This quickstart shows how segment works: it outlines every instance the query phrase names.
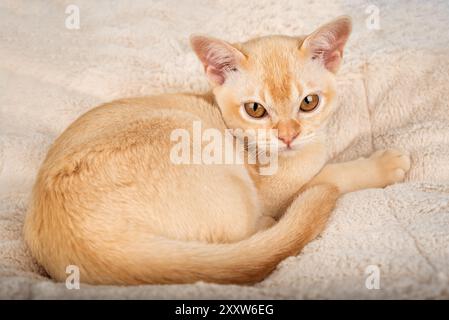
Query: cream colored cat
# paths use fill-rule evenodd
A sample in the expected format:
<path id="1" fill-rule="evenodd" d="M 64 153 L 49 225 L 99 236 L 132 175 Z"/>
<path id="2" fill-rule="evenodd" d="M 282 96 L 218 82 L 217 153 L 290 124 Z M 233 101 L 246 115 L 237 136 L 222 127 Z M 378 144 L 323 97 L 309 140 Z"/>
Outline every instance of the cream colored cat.
<path id="1" fill-rule="evenodd" d="M 66 278 L 66 267 L 71 264 L 80 267 L 81 282 L 100 284 L 186 283 L 200 280 L 221 283 L 254 283 L 266 277 L 282 259 L 295 254 L 322 231 L 339 194 L 365 188 L 383 187 L 402 180 L 410 165 L 409 157 L 395 150 L 378 151 L 370 157 L 349 162 L 326 165 L 327 155 L 323 129 L 336 106 L 335 74 L 341 62 L 344 46 L 350 34 L 351 23 L 348 17 L 342 17 L 303 37 L 271 36 L 254 39 L 244 43 L 232 44 L 213 38 L 198 36 L 191 37 L 192 47 L 203 64 L 214 93 L 204 95 L 178 94 L 118 100 L 95 108 L 77 119 L 53 144 L 38 174 L 24 228 L 26 242 L 37 260 L 54 279 L 62 281 Z M 272 175 L 259 175 L 258 164 L 210 165 L 179 165 L 170 160 L 170 152 L 173 146 L 170 136 L 174 130 L 181 128 L 191 131 L 193 121 L 201 121 L 203 128 L 277 129 L 279 144 L 278 170 Z"/>

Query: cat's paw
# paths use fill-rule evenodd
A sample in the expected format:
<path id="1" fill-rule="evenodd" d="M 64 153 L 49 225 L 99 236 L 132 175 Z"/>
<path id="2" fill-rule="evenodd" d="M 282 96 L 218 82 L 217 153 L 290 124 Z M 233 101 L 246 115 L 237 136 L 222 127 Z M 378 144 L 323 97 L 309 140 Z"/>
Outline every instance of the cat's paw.
<path id="1" fill-rule="evenodd" d="M 411 163 L 409 155 L 403 152 L 393 149 L 386 149 L 384 150 L 379 150 L 372 154 L 369 159 L 374 162 L 375 167 L 378 174 L 379 181 L 380 187 L 384 187 L 398 182 L 402 182 L 405 178 L 405 174 L 409 171 Z"/>

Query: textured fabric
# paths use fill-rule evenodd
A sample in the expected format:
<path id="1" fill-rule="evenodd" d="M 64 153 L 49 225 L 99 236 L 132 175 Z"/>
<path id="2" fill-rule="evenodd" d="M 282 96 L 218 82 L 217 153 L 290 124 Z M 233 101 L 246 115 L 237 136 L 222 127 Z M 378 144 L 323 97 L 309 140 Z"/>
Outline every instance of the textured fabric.
<path id="1" fill-rule="evenodd" d="M 285 1 L 281 0 L 225 1 L 34 1 L 2 0 L 0 7 L 0 298 L 420 298 L 449 298 L 449 104 L 447 99 L 449 72 L 449 5 L 448 1 L 375 1 L 379 10 L 380 30 L 373 30 L 366 26 L 368 1 Z M 202 91 L 208 88 L 200 64 L 189 47 L 188 36 L 192 33 L 204 33 L 232 41 L 241 41 L 253 37 L 270 34 L 298 35 L 310 32 L 319 25 L 342 14 L 350 14 L 354 20 L 354 30 L 346 50 L 344 64 L 338 76 L 340 107 L 330 125 L 329 143 L 336 160 L 347 160 L 366 155 L 379 148 L 394 147 L 411 152 L 412 166 L 405 183 L 347 194 L 341 198 L 325 232 L 306 247 L 300 255 L 286 259 L 265 281 L 253 286 L 228 286 L 200 283 L 189 285 L 118 287 L 81 285 L 81 290 L 67 290 L 64 284 L 51 282 L 29 255 L 21 235 L 26 206 L 35 175 L 51 142 L 77 117 L 97 104 L 120 97 L 145 95 L 163 92 Z M 66 5 L 76 3 L 80 10 L 80 30 L 70 30 L 65 27 Z M 378 265 L 380 272 L 380 290 L 368 290 L 365 285 L 368 265 Z"/>

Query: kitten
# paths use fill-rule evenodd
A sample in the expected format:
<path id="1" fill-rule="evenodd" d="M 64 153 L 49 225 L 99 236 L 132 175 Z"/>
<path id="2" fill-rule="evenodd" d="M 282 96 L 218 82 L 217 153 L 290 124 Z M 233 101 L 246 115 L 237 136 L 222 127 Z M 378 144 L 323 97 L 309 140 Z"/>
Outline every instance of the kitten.
<path id="1" fill-rule="evenodd" d="M 328 164 L 323 128 L 336 107 L 335 75 L 342 60 L 344 46 L 351 32 L 350 18 L 342 17 L 321 27 L 310 35 L 302 37 L 267 36 L 236 44 L 202 36 L 192 36 L 192 47 L 202 63 L 213 91 L 207 95 L 179 94 L 117 100 L 95 108 L 77 119 L 53 144 L 38 174 L 24 228 L 25 239 L 33 255 L 54 279 L 62 282 L 66 277 L 66 266 L 78 265 L 82 282 L 97 284 L 188 283 L 200 280 L 219 283 L 253 283 L 264 279 L 282 259 L 297 253 L 321 232 L 340 194 L 365 188 L 383 187 L 402 180 L 410 165 L 409 156 L 394 150 L 380 150 L 370 157 L 344 163 Z M 173 144 L 169 136 L 179 128 L 193 134 L 192 123 L 198 120 L 204 129 L 276 129 L 278 164 L 276 172 L 270 175 L 258 174 L 259 164 L 174 164 L 170 156 Z M 261 149 L 272 143 L 267 140 L 257 144 Z M 224 151 L 235 148 L 233 144 Z"/>

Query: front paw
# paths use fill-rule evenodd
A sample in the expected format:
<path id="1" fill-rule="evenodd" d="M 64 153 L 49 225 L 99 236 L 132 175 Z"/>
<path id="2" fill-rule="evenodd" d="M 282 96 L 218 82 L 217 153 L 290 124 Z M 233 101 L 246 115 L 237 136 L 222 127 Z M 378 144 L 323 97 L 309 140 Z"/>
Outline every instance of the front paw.
<path id="1" fill-rule="evenodd" d="M 409 156 L 403 152 L 393 149 L 386 149 L 384 150 L 379 150 L 372 154 L 369 159 L 374 162 L 373 163 L 377 172 L 380 187 L 384 187 L 404 180 L 406 172 L 410 169 L 410 165 L 411 161 Z"/>

